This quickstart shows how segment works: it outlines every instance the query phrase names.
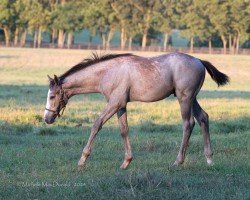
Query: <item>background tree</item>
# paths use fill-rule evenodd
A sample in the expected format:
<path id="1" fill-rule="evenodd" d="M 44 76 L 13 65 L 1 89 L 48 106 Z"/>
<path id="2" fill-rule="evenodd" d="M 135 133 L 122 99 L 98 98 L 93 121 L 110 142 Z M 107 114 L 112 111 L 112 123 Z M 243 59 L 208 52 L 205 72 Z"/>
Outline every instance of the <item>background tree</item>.
<path id="1" fill-rule="evenodd" d="M 104 49 L 109 49 L 110 43 L 112 39 L 119 21 L 116 17 L 115 11 L 112 9 L 110 0 L 105 0 L 101 1 L 97 0 L 93 0 L 88 4 L 87 8 L 84 8 L 85 12 L 84 17 L 85 15 L 86 23 L 86 28 L 89 28 L 92 34 L 95 35 L 98 33 L 100 34 L 102 41 L 102 45 Z"/>
<path id="2" fill-rule="evenodd" d="M 245 16 L 249 16 L 250 10 L 250 5 L 248 1 L 242 0 L 235 0 L 233 1 L 229 1 L 230 10 L 229 14 L 230 18 L 230 26 L 231 30 L 229 33 L 229 47 L 232 53 L 236 53 L 237 54 L 239 50 L 239 47 L 240 39 L 242 36 L 246 38 L 248 34 L 247 31 L 247 30 L 249 27 L 250 22 L 250 18 Z"/>
<path id="3" fill-rule="evenodd" d="M 228 34 L 230 31 L 230 19 L 228 16 L 229 9 L 229 5 L 228 1 L 224 1 L 211 0 L 208 4 L 210 12 L 209 18 L 214 28 L 221 38 L 223 45 L 223 50 L 224 54 L 226 53 L 227 43 Z"/>
<path id="4" fill-rule="evenodd" d="M 141 22 L 137 25 L 140 27 L 142 35 L 142 49 L 146 49 L 145 48 L 147 44 L 147 37 L 150 26 L 151 27 L 154 14 L 155 12 L 156 14 L 159 9 L 161 4 L 159 0 L 129 0 L 129 3 L 133 5 L 134 7 L 134 8 L 138 9 L 139 12 L 140 10 L 141 18 Z"/>
<path id="5" fill-rule="evenodd" d="M 180 26 L 181 30 L 182 28 L 182 35 L 187 37 L 190 38 L 190 50 L 191 54 L 193 52 L 194 40 L 195 37 L 199 37 L 200 39 L 204 39 L 204 34 L 203 30 L 206 25 L 206 21 L 203 15 L 203 11 L 200 6 L 201 4 L 199 0 L 180 0 L 178 8 L 177 6 L 177 11 L 179 14 L 181 19 Z"/>
<path id="6" fill-rule="evenodd" d="M 202 15 L 204 20 L 205 20 L 205 25 L 202 30 L 203 39 L 208 41 L 209 52 L 211 55 L 212 51 L 212 38 L 216 35 L 216 31 L 210 19 L 211 14 L 212 15 L 209 4 L 209 1 L 204 2 L 200 1 L 199 3 L 200 11 Z"/>
<path id="7" fill-rule="evenodd" d="M 134 38 L 139 34 L 140 34 L 141 30 L 139 26 L 138 25 L 140 21 L 141 17 L 140 18 L 141 14 L 137 9 L 132 9 L 132 11 L 126 21 L 126 27 L 125 31 L 128 38 L 128 49 L 131 50 L 132 48 L 132 43 Z"/>
<path id="8" fill-rule="evenodd" d="M 58 45 L 59 49 L 60 48 L 64 47 L 64 44 L 67 36 L 67 47 L 70 48 L 73 43 L 74 39 L 74 32 L 75 32 L 83 28 L 83 25 L 84 17 L 81 11 L 81 6 L 84 5 L 80 2 L 82 1 L 75 0 L 71 0 L 73 1 L 64 2 L 59 5 L 52 11 L 51 16 L 52 26 L 54 30 L 59 30 Z"/>
<path id="9" fill-rule="evenodd" d="M 65 6 L 66 0 L 60 0 L 60 2 L 56 2 L 54 5 L 54 8 L 51 13 L 51 24 L 53 31 L 58 30 L 58 42 L 57 44 L 59 48 L 63 48 L 64 46 L 66 34 L 65 30 L 67 25 L 65 22 L 67 19 L 65 13 L 65 12 L 69 12 L 65 9 L 67 6 Z"/>
<path id="10" fill-rule="evenodd" d="M 21 0 L 16 0 L 16 1 L 13 6 L 15 15 L 15 31 L 14 46 L 17 46 L 19 41 L 22 47 L 25 46 L 26 38 L 28 31 L 28 17 L 26 17 L 26 6 L 25 1 Z"/>
<path id="11" fill-rule="evenodd" d="M 11 28 L 13 27 L 14 23 L 14 15 L 13 8 L 12 6 L 15 1 L 16 0 L 2 0 L 0 4 L 0 28 L 3 29 L 5 38 L 5 42 L 6 46 L 8 46 L 10 45 L 11 33 Z"/>
<path id="12" fill-rule="evenodd" d="M 121 49 L 124 49 L 126 45 L 127 39 L 128 41 L 128 45 L 130 50 L 131 49 L 132 43 L 132 41 L 136 34 L 138 34 L 140 31 L 138 27 L 138 24 L 140 21 L 141 12 L 140 14 L 136 9 L 134 9 L 132 5 L 127 3 L 122 0 L 116 0 L 118 1 L 114 1 L 111 5 L 116 14 L 117 18 L 119 21 L 120 33 Z"/>
<path id="13" fill-rule="evenodd" d="M 158 12 L 155 12 L 153 19 L 153 27 L 154 29 L 159 31 L 159 32 L 163 33 L 164 40 L 163 43 L 163 47 L 164 51 L 166 51 L 168 44 L 170 34 L 173 29 L 176 28 L 175 25 L 176 14 L 174 10 L 175 6 L 175 2 L 171 0 L 161 0 L 160 3 L 161 3 L 161 7 L 159 8 Z"/>
<path id="14" fill-rule="evenodd" d="M 112 0 L 103 0 L 101 1 L 100 2 L 100 6 L 103 19 L 105 21 L 105 25 L 103 28 L 104 32 L 103 36 L 104 34 L 106 37 L 105 49 L 109 49 L 110 47 L 110 43 L 113 37 L 119 23 L 119 21 L 115 12 L 112 8 L 111 4 L 112 2 Z"/>
<path id="15" fill-rule="evenodd" d="M 47 21 L 48 15 L 43 6 L 39 1 L 40 0 L 24 0 L 22 1 L 24 10 L 23 9 L 22 16 L 22 20 L 28 22 L 28 27 L 29 31 L 33 33 L 33 46 L 36 47 L 40 47 L 42 39 L 42 33 L 45 29 Z"/>
<path id="16" fill-rule="evenodd" d="M 57 43 L 59 47 L 63 47 L 67 37 L 67 46 L 70 47 L 74 41 L 74 33 L 85 28 L 91 31 L 90 38 L 98 33 L 101 36 L 103 48 L 108 48 L 115 32 L 120 29 L 121 49 L 125 48 L 128 40 L 130 49 L 133 39 L 141 42 L 142 49 L 146 48 L 148 38 L 151 38 L 150 42 L 158 43 L 161 39 L 159 36 L 161 32 L 164 38 L 163 47 L 166 51 L 169 36 L 172 30 L 176 28 L 181 30 L 181 34 L 190 39 L 190 52 L 193 52 L 194 38 L 199 39 L 199 44 L 204 45 L 208 43 L 210 54 L 212 49 L 212 39 L 216 47 L 220 46 L 219 36 L 223 46 L 223 52 L 226 53 L 228 46 L 231 53 L 238 53 L 239 47 L 244 41 L 249 40 L 250 25 L 250 5 L 248 0 L 212 0 L 208 1 L 192 0 L 130 0 L 127 2 L 120 0 L 60 0 L 2 0 L 0 6 L 0 28 L 4 33 L 5 43 L 8 47 L 11 41 L 15 46 L 20 45 L 24 47 L 27 33 L 33 34 L 34 47 L 40 47 L 42 40 L 43 32 L 50 34 L 52 44 Z"/>
<path id="17" fill-rule="evenodd" d="M 126 44 L 127 39 L 126 28 L 127 22 L 129 19 L 131 11 L 132 13 L 131 7 L 132 6 L 128 4 L 121 0 L 118 0 L 111 3 L 111 6 L 115 13 L 119 22 L 120 32 L 120 45 L 122 50 L 124 49 Z"/>

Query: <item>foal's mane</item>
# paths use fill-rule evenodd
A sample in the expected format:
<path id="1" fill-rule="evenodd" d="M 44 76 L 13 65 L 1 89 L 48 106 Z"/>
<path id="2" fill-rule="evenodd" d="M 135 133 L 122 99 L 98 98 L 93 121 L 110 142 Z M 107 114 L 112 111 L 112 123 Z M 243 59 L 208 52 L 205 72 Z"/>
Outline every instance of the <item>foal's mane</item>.
<path id="1" fill-rule="evenodd" d="M 71 68 L 59 77 L 60 81 L 61 81 L 68 76 L 78 71 L 100 62 L 110 60 L 114 58 L 127 56 L 131 56 L 134 55 L 130 53 L 116 54 L 110 54 L 98 55 L 98 53 L 96 52 L 92 52 L 92 55 L 88 58 L 86 58 L 81 62 Z"/>

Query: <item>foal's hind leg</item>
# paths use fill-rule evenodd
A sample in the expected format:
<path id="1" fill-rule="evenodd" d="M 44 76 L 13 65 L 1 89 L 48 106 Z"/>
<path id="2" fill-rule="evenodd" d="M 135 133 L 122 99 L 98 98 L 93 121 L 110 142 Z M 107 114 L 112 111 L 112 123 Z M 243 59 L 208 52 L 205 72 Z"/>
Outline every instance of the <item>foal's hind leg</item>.
<path id="1" fill-rule="evenodd" d="M 123 164 L 119 167 L 122 169 L 126 169 L 132 160 L 132 156 L 131 147 L 128 136 L 129 130 L 127 122 L 127 116 L 126 107 L 118 110 L 117 115 L 120 128 L 122 138 L 123 138 L 125 150 L 125 156 Z"/>
<path id="2" fill-rule="evenodd" d="M 208 164 L 211 165 L 213 164 L 212 157 L 212 153 L 213 155 L 211 148 L 210 136 L 209 131 L 209 117 L 207 113 L 202 109 L 196 99 L 195 98 L 193 105 L 193 110 L 194 116 L 201 127 L 202 132 L 204 139 L 204 153 Z"/>
<path id="3" fill-rule="evenodd" d="M 184 99 L 186 100 L 179 100 L 183 122 L 183 136 L 182 141 L 178 155 L 174 164 L 175 165 L 179 165 L 183 163 L 184 162 L 186 150 L 188 146 L 190 136 L 191 136 L 192 131 L 195 124 L 194 119 L 192 112 L 192 100 L 188 98 Z"/>

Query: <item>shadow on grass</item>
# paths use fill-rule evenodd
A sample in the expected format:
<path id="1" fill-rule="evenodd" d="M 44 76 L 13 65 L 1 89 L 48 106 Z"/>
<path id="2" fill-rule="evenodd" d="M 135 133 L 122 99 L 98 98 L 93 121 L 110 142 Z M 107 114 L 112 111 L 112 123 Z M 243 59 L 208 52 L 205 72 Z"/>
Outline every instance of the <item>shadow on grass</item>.
<path id="1" fill-rule="evenodd" d="M 32 133 L 33 134 L 41 136 L 55 135 L 68 134 L 73 134 L 79 131 L 90 132 L 91 125 L 78 124 L 73 126 L 61 125 L 56 125 L 52 126 L 46 125 L 43 121 L 41 117 L 40 117 L 35 120 L 37 121 L 32 121 L 32 123 L 26 123 L 18 122 L 12 123 L 5 121 L 0 120 L 0 129 L 2 135 L 23 135 Z M 232 120 L 210 121 L 210 132 L 214 134 L 224 134 L 235 133 L 235 134 L 250 130 L 250 116 L 246 116 Z M 157 133 L 175 133 L 177 132 L 181 134 L 182 130 L 182 123 L 176 124 L 157 124 L 151 120 L 146 120 L 135 126 L 130 126 L 130 130 L 138 132 L 147 135 L 152 134 L 153 137 Z M 118 125 L 114 127 L 113 126 L 109 127 L 105 127 L 105 124 L 101 131 L 106 132 L 114 132 L 119 131 Z M 196 122 L 196 126 L 199 127 L 199 126 Z M 64 122 L 67 124 L 67 121 Z"/>
<path id="2" fill-rule="evenodd" d="M 244 116 L 244 117 L 233 119 L 235 120 L 216 120 L 214 121 L 210 120 L 210 132 L 217 134 L 218 134 L 239 133 L 243 131 L 245 131 L 250 130 L 250 125 L 249 120 L 250 122 L 250 116 Z M 155 123 L 151 120 L 145 120 L 147 121 L 143 121 L 139 126 L 135 128 L 139 128 L 140 131 L 146 133 L 150 133 L 163 132 L 163 133 L 167 132 L 172 133 L 170 132 L 182 131 L 182 124 L 175 124 L 171 125 L 165 124 L 157 124 Z M 196 126 L 200 127 L 199 126 L 198 123 L 196 121 Z"/>
<path id="3" fill-rule="evenodd" d="M 73 134 L 78 133 L 79 129 L 81 129 L 81 131 L 86 129 L 86 126 L 85 128 L 80 126 L 78 127 L 63 126 L 61 125 L 55 126 L 51 126 L 47 125 L 42 122 L 36 125 L 28 123 L 11 123 L 4 121 L 0 121 L 0 127 L 1 133 L 0 135 L 6 135 L 4 136 L 12 135 L 21 136 L 29 134 L 31 134 L 39 136 L 53 136 L 65 134 Z"/>
<path id="4" fill-rule="evenodd" d="M 19 56 L 15 56 L 5 55 L 0 55 L 0 59 L 13 58 L 19 58 Z"/>
<path id="5" fill-rule="evenodd" d="M 215 91 L 205 90 L 201 90 L 198 95 L 198 99 L 204 99 L 202 98 L 210 99 L 223 98 L 227 98 L 231 99 L 235 98 L 250 99 L 250 92 L 248 91 Z"/>

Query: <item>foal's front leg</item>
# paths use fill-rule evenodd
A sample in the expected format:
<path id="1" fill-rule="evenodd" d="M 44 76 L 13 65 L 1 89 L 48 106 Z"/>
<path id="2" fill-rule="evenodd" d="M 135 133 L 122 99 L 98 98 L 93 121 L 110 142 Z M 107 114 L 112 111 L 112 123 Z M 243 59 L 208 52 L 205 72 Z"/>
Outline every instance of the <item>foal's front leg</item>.
<path id="1" fill-rule="evenodd" d="M 132 155 L 131 146 L 129 141 L 129 137 L 128 136 L 129 130 L 127 122 L 127 116 L 126 107 L 118 110 L 117 115 L 120 128 L 122 139 L 123 137 L 125 152 L 125 156 L 123 164 L 119 167 L 122 169 L 126 169 L 132 160 Z"/>
<path id="2" fill-rule="evenodd" d="M 78 168 L 81 169 L 84 165 L 91 152 L 93 144 L 93 142 L 97 134 L 100 130 L 105 122 L 109 119 L 117 112 L 118 108 L 118 104 L 111 103 L 110 102 L 101 114 L 95 121 L 92 127 L 90 136 L 88 141 L 84 149 L 83 150 L 82 155 L 78 163 Z"/>

